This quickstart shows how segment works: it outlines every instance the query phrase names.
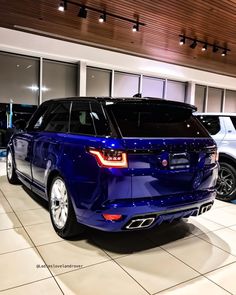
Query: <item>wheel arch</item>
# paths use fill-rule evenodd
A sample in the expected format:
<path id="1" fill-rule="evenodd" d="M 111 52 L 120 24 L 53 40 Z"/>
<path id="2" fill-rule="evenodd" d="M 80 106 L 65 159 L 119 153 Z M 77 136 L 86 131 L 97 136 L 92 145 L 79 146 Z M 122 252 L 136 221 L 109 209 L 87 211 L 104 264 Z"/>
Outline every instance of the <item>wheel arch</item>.
<path id="1" fill-rule="evenodd" d="M 14 146 L 12 142 L 9 142 L 6 148 L 6 154 L 8 154 L 9 150 L 12 154 L 13 162 L 16 170 L 15 152 L 14 147 Z"/>
<path id="2" fill-rule="evenodd" d="M 58 170 L 54 169 L 55 170 L 50 171 L 49 175 L 48 175 L 46 184 L 46 188 L 47 200 L 49 196 L 49 192 L 53 179 L 58 176 L 61 176 L 60 172 Z"/>
<path id="3" fill-rule="evenodd" d="M 48 201 L 49 199 L 49 193 L 52 183 L 56 176 L 57 177 L 61 177 L 65 183 L 68 191 L 69 191 L 68 188 L 66 181 L 66 178 L 58 169 L 54 168 L 56 169 L 51 170 L 48 175 L 45 188 L 46 188 L 46 194 Z M 74 205 L 73 199 L 72 201 L 73 205 Z"/>
<path id="4" fill-rule="evenodd" d="M 8 153 L 9 149 L 13 154 L 14 152 L 14 147 L 12 142 L 9 142 L 7 145 L 6 150 Z"/>
<path id="5" fill-rule="evenodd" d="M 219 156 L 219 162 L 224 162 L 233 166 L 236 168 L 236 159 L 229 155 L 224 153 L 220 153 Z"/>

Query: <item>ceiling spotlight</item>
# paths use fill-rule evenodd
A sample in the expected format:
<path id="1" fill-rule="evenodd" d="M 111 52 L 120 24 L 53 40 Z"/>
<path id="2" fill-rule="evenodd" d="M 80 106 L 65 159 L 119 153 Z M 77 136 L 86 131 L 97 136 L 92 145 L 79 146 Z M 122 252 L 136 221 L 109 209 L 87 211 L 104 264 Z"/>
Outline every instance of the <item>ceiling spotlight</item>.
<path id="1" fill-rule="evenodd" d="M 99 22 L 101 23 L 106 22 L 106 13 L 102 14 L 99 18 Z"/>
<path id="2" fill-rule="evenodd" d="M 72 0 L 53 0 L 58 2 L 58 6 L 55 8 L 62 12 L 67 10 L 67 7 L 72 5 L 77 7 L 77 16 L 81 18 L 86 18 L 91 16 L 87 14 L 91 11 L 96 13 L 97 15 L 97 21 L 101 23 L 106 22 L 108 17 L 112 19 L 118 19 L 127 23 L 129 23 L 129 27 L 133 32 L 139 31 L 141 26 L 145 26 L 146 24 L 140 21 L 139 22 L 139 17 L 127 18 L 120 14 L 115 14 L 108 11 L 105 7 L 101 9 L 99 9 L 96 7 L 87 6 L 86 1 L 79 1 L 79 3 L 76 2 L 78 1 Z M 88 1 L 89 3 L 92 1 Z"/>
<path id="3" fill-rule="evenodd" d="M 58 10 L 62 12 L 64 12 L 65 8 L 65 4 L 64 1 L 61 1 L 58 7 Z"/>
<path id="4" fill-rule="evenodd" d="M 180 45 L 184 45 L 186 42 L 187 41 L 191 41 L 190 46 L 190 48 L 195 49 L 197 45 L 201 45 L 201 51 L 205 52 L 206 51 L 210 48 L 214 54 L 220 50 L 221 52 L 221 56 L 226 56 L 231 50 L 227 47 L 226 43 L 224 47 L 218 46 L 218 41 L 216 41 L 212 44 L 213 43 L 208 43 L 207 41 L 199 40 L 196 38 L 189 37 L 181 34 L 180 36 L 179 34 L 179 43 Z"/>
<path id="5" fill-rule="evenodd" d="M 86 18 L 87 16 L 87 11 L 85 6 L 82 6 L 79 11 L 78 16 L 82 18 Z"/>
<path id="6" fill-rule="evenodd" d="M 215 45 L 213 45 L 213 47 L 212 51 L 215 53 L 220 49 Z"/>
<path id="7" fill-rule="evenodd" d="M 221 52 L 221 56 L 226 56 L 227 54 L 227 49 L 224 49 L 222 53 Z"/>
<path id="8" fill-rule="evenodd" d="M 207 49 L 207 45 L 208 47 L 207 43 L 205 43 L 201 50 L 204 51 L 208 50 Z"/>
<path id="9" fill-rule="evenodd" d="M 132 29 L 133 32 L 139 31 L 139 24 L 138 23 L 134 25 Z"/>
<path id="10" fill-rule="evenodd" d="M 191 43 L 190 48 L 194 49 L 194 47 L 195 49 L 197 45 L 197 41 L 195 39 L 192 44 Z"/>
<path id="11" fill-rule="evenodd" d="M 182 36 L 179 42 L 180 45 L 184 45 L 185 43 L 185 36 Z"/>

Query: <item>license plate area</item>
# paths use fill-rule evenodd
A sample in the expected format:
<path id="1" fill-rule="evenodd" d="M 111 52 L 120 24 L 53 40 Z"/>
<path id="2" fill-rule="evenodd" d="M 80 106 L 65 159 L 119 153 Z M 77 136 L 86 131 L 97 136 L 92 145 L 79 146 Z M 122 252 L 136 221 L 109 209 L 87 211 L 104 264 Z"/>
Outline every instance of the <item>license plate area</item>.
<path id="1" fill-rule="evenodd" d="M 190 157 L 188 153 L 172 153 L 174 154 L 170 154 L 169 159 L 169 165 L 171 170 L 178 169 L 186 169 L 190 168 Z"/>

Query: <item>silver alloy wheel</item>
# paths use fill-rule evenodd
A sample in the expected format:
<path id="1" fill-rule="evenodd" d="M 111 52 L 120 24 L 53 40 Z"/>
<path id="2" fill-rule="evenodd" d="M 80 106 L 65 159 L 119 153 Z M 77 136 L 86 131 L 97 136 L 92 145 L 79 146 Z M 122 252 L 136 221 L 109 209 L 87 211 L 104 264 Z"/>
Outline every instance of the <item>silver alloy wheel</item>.
<path id="1" fill-rule="evenodd" d="M 222 196 L 227 194 L 227 195 L 231 193 L 233 191 L 234 187 L 234 177 L 231 171 L 225 167 L 221 167 L 220 169 L 218 178 L 217 183 L 216 190 L 217 188 L 217 194 Z"/>
<path id="2" fill-rule="evenodd" d="M 58 229 L 60 229 L 64 227 L 66 223 L 68 216 L 68 197 L 67 190 L 65 184 L 62 180 L 63 179 L 56 179 L 53 184 L 51 189 L 50 204 L 50 211 L 51 209 L 52 216 L 54 223 Z"/>
<path id="3" fill-rule="evenodd" d="M 9 150 L 7 157 L 7 174 L 9 179 L 11 179 L 13 174 L 13 161 L 11 152 Z"/>

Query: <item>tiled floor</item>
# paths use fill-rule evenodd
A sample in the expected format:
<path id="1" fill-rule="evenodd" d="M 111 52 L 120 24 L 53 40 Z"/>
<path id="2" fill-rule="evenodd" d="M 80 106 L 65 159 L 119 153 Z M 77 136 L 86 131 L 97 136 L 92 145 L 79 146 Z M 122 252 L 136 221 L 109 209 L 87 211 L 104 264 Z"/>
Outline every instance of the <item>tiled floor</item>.
<path id="1" fill-rule="evenodd" d="M 107 233 L 91 230 L 71 241 L 64 241 L 56 235 L 51 225 L 46 203 L 27 191 L 21 185 L 15 186 L 7 184 L 6 176 L 1 176 L 0 181 L 0 293 L 4 295 L 17 294 L 51 294 L 79 294 L 83 295 L 100 294 L 104 295 L 123 294 L 131 295 L 160 294 L 171 294 L 188 295 L 205 293 L 217 295 L 230 294 L 236 294 L 235 276 L 236 272 L 236 204 L 232 204 L 216 201 L 212 210 L 201 216 L 167 226 L 162 226 L 157 229 L 139 232 L 119 233 Z"/>
<path id="2" fill-rule="evenodd" d="M 6 175 L 5 174 L 5 170 L 6 164 L 5 159 L 0 157 L 0 176 Z"/>

